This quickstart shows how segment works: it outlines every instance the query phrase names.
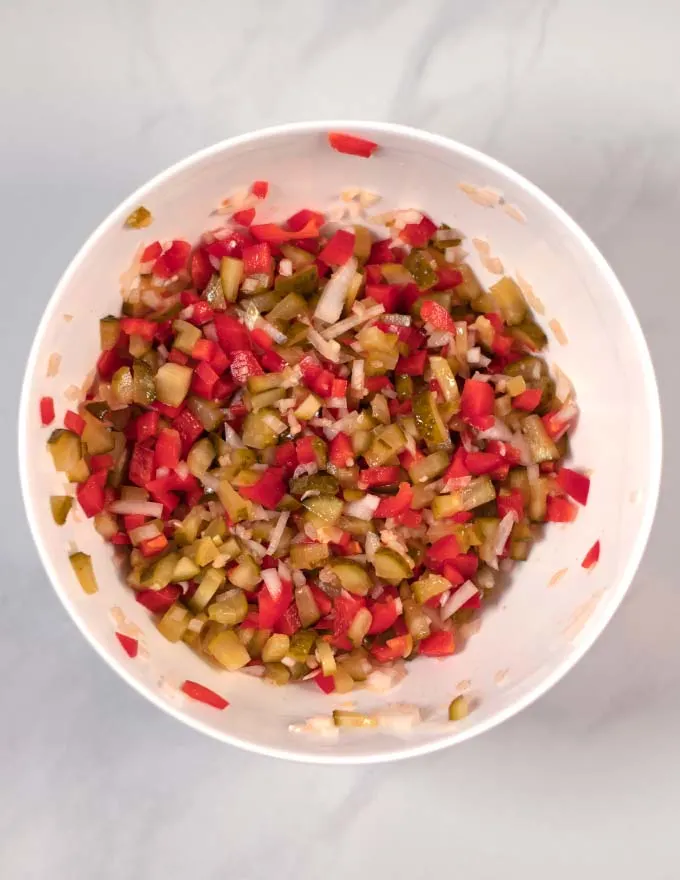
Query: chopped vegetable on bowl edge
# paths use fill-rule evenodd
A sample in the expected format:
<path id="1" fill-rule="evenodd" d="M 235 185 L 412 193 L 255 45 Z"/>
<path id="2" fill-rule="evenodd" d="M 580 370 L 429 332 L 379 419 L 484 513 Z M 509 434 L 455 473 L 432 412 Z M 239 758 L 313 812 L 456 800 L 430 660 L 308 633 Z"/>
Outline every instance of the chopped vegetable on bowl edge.
<path id="1" fill-rule="evenodd" d="M 78 412 L 69 411 L 47 444 L 56 468 L 74 484 L 76 500 L 99 534 L 127 558 L 126 582 L 153 616 L 162 635 L 231 671 L 254 665 L 274 684 L 313 680 L 324 692 L 348 692 L 410 658 L 451 656 L 456 650 L 458 626 L 482 606 L 514 562 L 527 559 L 542 522 L 570 522 L 588 498 L 589 478 L 562 465 L 578 412 L 573 400 L 560 401 L 541 351 L 548 342 L 515 281 L 505 276 L 486 291 L 460 256 L 460 234 L 416 211 L 394 212 L 389 238 L 379 240 L 361 224 L 327 232 L 324 214 L 303 208 L 283 223 L 256 223 L 255 207 L 237 210 L 230 225 L 204 234 L 197 244 L 182 240 L 147 245 L 126 290 L 121 314 L 102 317 L 96 379 Z M 74 552 L 70 561 L 85 592 L 95 593 L 97 585 L 89 556 Z M 70 496 L 50 498 L 55 523 L 63 525 L 72 506 Z M 373 148 L 341 136 L 330 138 L 334 147 L 369 155 Z M 43 425 L 55 419 L 51 397 L 39 401 Z M 213 694 L 188 681 L 194 697 L 211 702 Z M 257 180 L 250 193 L 265 199 L 269 183 Z M 123 647 L 132 657 L 137 647 L 119 635 Z M 450 710 L 462 718 L 463 701 Z"/>

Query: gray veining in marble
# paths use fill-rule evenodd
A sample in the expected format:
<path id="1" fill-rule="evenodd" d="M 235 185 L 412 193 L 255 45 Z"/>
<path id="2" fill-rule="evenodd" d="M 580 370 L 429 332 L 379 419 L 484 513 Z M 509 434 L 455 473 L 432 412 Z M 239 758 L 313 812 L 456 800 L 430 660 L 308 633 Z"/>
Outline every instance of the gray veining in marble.
<path id="1" fill-rule="evenodd" d="M 182 877 L 236 880 L 337 880 L 358 874 L 396 879 L 448 875 L 469 878 L 675 878 L 680 786 L 680 597 L 676 580 L 678 467 L 677 358 L 680 303 L 677 292 L 677 219 L 680 214 L 680 6 L 672 0 L 474 0 L 209 0 L 185 3 L 139 0 L 0 0 L 0 233 L 4 304 L 17 310 L 0 327 L 2 458 L 7 464 L 0 543 L 3 567 L 0 601 L 0 876 L 5 880 L 169 880 Z M 14 439 L 19 382 L 32 334 L 53 285 L 82 240 L 119 200 L 153 173 L 187 153 L 231 134 L 274 123 L 322 117 L 384 119 L 422 126 L 486 150 L 531 178 L 572 213 L 599 245 L 626 286 L 649 340 L 664 400 L 667 459 L 657 521 L 643 565 L 624 605 L 592 652 L 541 702 L 491 733 L 444 753 L 390 767 L 333 769 L 285 764 L 232 750 L 180 726 L 137 696 L 101 662 L 76 632 L 46 581 L 20 510 Z"/>

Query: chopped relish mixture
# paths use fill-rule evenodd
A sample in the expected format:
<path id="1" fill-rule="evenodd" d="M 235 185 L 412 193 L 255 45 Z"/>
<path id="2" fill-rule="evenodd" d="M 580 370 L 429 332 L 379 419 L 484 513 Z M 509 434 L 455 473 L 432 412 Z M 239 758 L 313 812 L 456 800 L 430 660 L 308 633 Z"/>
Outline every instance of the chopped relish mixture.
<path id="1" fill-rule="evenodd" d="M 506 276 L 485 291 L 466 262 L 460 233 L 412 209 L 381 216 L 387 235 L 380 239 L 364 224 L 330 225 L 320 212 L 303 209 L 282 223 L 255 223 L 253 200 L 267 197 L 268 184 L 259 180 L 226 226 L 205 233 L 197 244 L 182 240 L 147 245 L 123 277 L 123 312 L 100 320 L 101 352 L 87 399 L 47 441 L 55 466 L 74 484 L 77 503 L 101 536 L 125 556 L 127 584 L 156 619 L 160 633 L 230 671 L 248 667 L 279 685 L 311 679 L 324 691 L 345 693 L 364 684 L 389 687 L 402 672 L 404 659 L 450 656 L 457 648 L 457 629 L 499 588 L 503 574 L 527 556 L 543 522 L 570 522 L 588 496 L 589 478 L 562 465 L 578 412 L 567 379 L 554 382 L 540 353 L 547 341 L 516 282 Z M 97 591 L 90 557 L 76 552 L 70 560 L 85 592 Z M 50 498 L 55 523 L 64 524 L 74 500 L 68 495 Z M 40 403 L 44 425 L 55 419 L 51 398 Z M 132 216 L 143 224 L 151 216 L 141 209 Z M 450 711 L 462 718 L 463 701 Z M 360 723 L 351 712 L 342 723 Z"/>

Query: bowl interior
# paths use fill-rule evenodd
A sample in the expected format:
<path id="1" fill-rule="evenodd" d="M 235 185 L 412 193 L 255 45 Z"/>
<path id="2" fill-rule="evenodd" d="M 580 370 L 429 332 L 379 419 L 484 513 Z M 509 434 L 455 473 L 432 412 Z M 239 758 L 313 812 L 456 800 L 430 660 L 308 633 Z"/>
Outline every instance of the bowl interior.
<path id="1" fill-rule="evenodd" d="M 22 478 L 28 514 L 45 566 L 62 600 L 90 642 L 133 686 L 178 717 L 215 736 L 259 751 L 310 760 L 353 761 L 383 760 L 429 750 L 467 737 L 507 717 L 557 680 L 588 647 L 607 622 L 627 589 L 644 547 L 655 507 L 660 465 L 660 424 L 655 384 L 649 356 L 634 314 L 611 271 L 584 234 L 536 188 L 495 162 L 443 139 L 399 127 L 356 124 L 352 129 L 379 142 L 382 150 L 368 161 L 332 152 L 324 138 L 329 126 L 293 126 L 236 139 L 206 151 L 163 174 L 126 201 L 94 234 L 67 270 L 41 323 L 27 371 L 20 428 Z M 194 238 L 217 222 L 210 215 L 225 194 L 256 179 L 270 180 L 270 195 L 257 214 L 262 219 L 283 219 L 301 206 L 326 209 L 348 185 L 376 190 L 383 198 L 374 210 L 415 207 L 462 230 L 468 238 L 486 239 L 507 273 L 528 280 L 546 310 L 541 320 L 550 338 L 549 359 L 560 366 L 576 387 L 581 416 L 572 444 L 572 462 L 593 472 L 590 500 L 571 526 L 552 525 L 493 605 L 485 610 L 477 633 L 468 631 L 463 650 L 448 660 L 415 660 L 405 681 L 386 696 L 365 692 L 350 695 L 359 708 L 394 702 L 413 702 L 431 712 L 431 720 L 407 735 L 353 731 L 334 742 L 288 731 L 288 724 L 348 702 L 346 697 L 324 696 L 312 683 L 278 689 L 248 676 L 215 671 L 183 645 L 171 645 L 157 633 L 147 613 L 119 579 L 110 551 L 82 516 L 59 529 L 52 521 L 47 496 L 64 492 L 64 479 L 54 471 L 44 443 L 50 430 L 40 427 L 37 404 L 42 395 L 54 396 L 58 421 L 70 405 L 67 395 L 83 383 L 99 353 L 98 318 L 120 308 L 119 278 L 140 243 L 177 237 Z M 67 560 L 72 545 L 91 554 L 100 589 L 94 597 L 83 594 Z M 224 695 L 232 704 L 223 713 L 184 698 L 176 687 L 186 679 L 196 680 Z M 476 705 L 468 719 L 454 726 L 443 721 L 450 698 L 466 689 Z M 153 212 L 154 225 L 139 232 L 122 228 L 125 216 L 141 202 Z M 140 634 L 142 650 L 136 659 L 127 658 L 114 635 L 116 630 Z M 601 540 L 602 559 L 591 573 L 581 569 L 581 559 L 596 539 Z M 480 262 L 475 248 L 468 242 L 473 265 L 486 284 L 498 280 Z M 48 378 L 48 360 L 55 351 L 62 356 L 58 375 Z M 558 342 L 554 321 L 558 320 L 568 342 Z M 552 576 L 564 568 L 564 575 L 551 587 Z"/>

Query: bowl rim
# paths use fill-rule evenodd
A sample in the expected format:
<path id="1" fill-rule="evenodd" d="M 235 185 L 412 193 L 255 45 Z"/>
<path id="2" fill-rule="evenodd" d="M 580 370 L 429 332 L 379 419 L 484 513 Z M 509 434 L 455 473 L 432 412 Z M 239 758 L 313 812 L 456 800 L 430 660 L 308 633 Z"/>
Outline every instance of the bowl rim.
<path id="1" fill-rule="evenodd" d="M 562 679 L 581 659 L 599 637 L 622 602 L 638 569 L 649 538 L 658 502 L 662 467 L 662 422 L 660 398 L 651 355 L 636 313 L 613 269 L 589 237 L 570 215 L 536 185 L 503 163 L 478 150 L 445 136 L 414 127 L 393 123 L 341 119 L 288 123 L 262 128 L 225 139 L 191 154 L 167 167 L 139 187 L 110 212 L 89 236 L 71 260 L 55 286 L 36 330 L 23 377 L 19 405 L 18 441 L 21 495 L 31 534 L 40 559 L 54 590 L 77 628 L 96 652 L 128 685 L 165 712 L 190 727 L 217 740 L 257 754 L 305 763 L 332 765 L 355 765 L 386 763 L 436 752 L 491 730 L 532 704 Z M 575 238 L 593 262 L 612 292 L 635 341 L 645 394 L 651 413 L 648 425 L 651 454 L 648 470 L 647 496 L 636 537 L 630 548 L 624 571 L 617 584 L 612 587 L 607 607 L 596 628 L 591 627 L 574 648 L 554 669 L 524 695 L 490 718 L 466 730 L 455 732 L 428 743 L 405 747 L 400 744 L 379 753 L 354 756 L 289 750 L 285 748 L 263 746 L 211 727 L 165 701 L 147 684 L 138 680 L 91 635 L 77 608 L 62 587 L 48 552 L 38 532 L 35 501 L 29 490 L 28 431 L 31 384 L 46 332 L 66 288 L 88 251 L 141 201 L 147 193 L 193 165 L 238 146 L 256 143 L 287 134 L 324 134 L 330 131 L 345 131 L 378 138 L 381 133 L 401 136 L 453 152 L 509 180 L 548 210 Z"/>

